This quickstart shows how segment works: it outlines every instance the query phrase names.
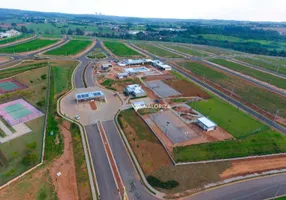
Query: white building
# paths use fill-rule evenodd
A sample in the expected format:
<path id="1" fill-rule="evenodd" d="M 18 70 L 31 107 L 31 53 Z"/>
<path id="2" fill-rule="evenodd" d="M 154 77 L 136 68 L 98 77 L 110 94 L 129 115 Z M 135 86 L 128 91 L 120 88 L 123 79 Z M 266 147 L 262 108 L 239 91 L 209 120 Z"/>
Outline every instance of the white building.
<path id="1" fill-rule="evenodd" d="M 12 29 L 10 30 L 9 30 L 4 33 L 5 32 L 0 32 L 0 38 L 5 38 L 17 36 L 21 34 L 20 32 L 13 29 Z"/>
<path id="2" fill-rule="evenodd" d="M 197 119 L 197 123 L 203 130 L 207 131 L 211 131 L 215 129 L 217 125 L 212 121 L 205 117 L 201 117 Z"/>
<path id="3" fill-rule="evenodd" d="M 102 100 L 106 102 L 106 98 L 103 92 L 101 91 L 94 91 L 92 92 L 78 93 L 75 95 L 75 99 L 77 103 L 80 101 L 95 100 Z"/>
<path id="4" fill-rule="evenodd" d="M 118 73 L 117 76 L 118 79 L 127 78 L 129 75 L 129 73 Z"/>
<path id="5" fill-rule="evenodd" d="M 142 89 L 140 85 L 136 84 L 131 84 L 133 85 L 129 85 L 124 89 L 126 90 L 124 90 L 127 95 L 130 95 L 136 98 L 138 97 L 142 97 L 147 95 L 146 94 L 144 90 Z"/>
<path id="6" fill-rule="evenodd" d="M 109 69 L 111 66 L 112 68 L 112 64 L 108 63 L 104 63 L 103 65 L 102 63 L 102 69 L 105 70 Z"/>
<path id="7" fill-rule="evenodd" d="M 165 64 L 162 62 L 158 60 L 154 60 L 156 61 L 153 61 L 153 65 L 156 67 L 157 67 L 162 70 L 169 71 L 173 68 L 172 67 L 166 64 Z"/>
<path id="8" fill-rule="evenodd" d="M 137 59 L 135 60 L 131 59 L 127 59 L 129 60 L 124 60 L 117 63 L 119 65 L 117 66 L 125 67 L 123 66 L 138 65 L 151 64 L 156 67 L 157 67 L 162 70 L 171 70 L 172 68 L 172 67 L 158 60 L 154 60 L 156 61 L 149 59 Z"/>

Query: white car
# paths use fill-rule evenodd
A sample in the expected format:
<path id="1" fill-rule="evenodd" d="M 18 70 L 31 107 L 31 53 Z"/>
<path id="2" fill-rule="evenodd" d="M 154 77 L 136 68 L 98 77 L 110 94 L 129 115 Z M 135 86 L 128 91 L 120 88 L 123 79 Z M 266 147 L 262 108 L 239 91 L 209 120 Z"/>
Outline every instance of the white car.
<path id="1" fill-rule="evenodd" d="M 79 114 L 78 116 L 77 114 L 75 117 L 76 120 L 79 120 L 80 118 Z"/>

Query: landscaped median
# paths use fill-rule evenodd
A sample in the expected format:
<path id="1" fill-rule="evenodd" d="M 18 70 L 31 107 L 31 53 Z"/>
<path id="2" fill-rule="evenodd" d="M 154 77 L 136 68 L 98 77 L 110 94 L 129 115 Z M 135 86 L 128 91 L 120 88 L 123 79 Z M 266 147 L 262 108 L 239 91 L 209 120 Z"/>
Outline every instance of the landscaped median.
<path id="1" fill-rule="evenodd" d="M 72 40 L 59 47 L 49 51 L 45 52 L 44 55 L 62 56 L 72 56 L 76 55 L 80 53 L 86 49 L 92 44 L 92 41 L 88 40 Z"/>
<path id="2" fill-rule="evenodd" d="M 54 44 L 60 40 L 41 39 L 36 39 L 31 41 L 30 41 L 16 45 L 2 48 L 0 49 L 0 53 L 20 53 L 29 52 L 33 51 L 38 50 L 51 45 Z"/>

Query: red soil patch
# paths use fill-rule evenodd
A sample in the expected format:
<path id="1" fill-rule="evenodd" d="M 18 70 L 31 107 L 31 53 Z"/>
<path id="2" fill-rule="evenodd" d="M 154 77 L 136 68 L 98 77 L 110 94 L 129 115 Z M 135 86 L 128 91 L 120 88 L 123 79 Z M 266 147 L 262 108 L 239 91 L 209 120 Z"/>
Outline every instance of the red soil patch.
<path id="1" fill-rule="evenodd" d="M 56 191 L 57 191 L 58 197 L 60 199 L 78 200 L 78 191 L 77 186 L 75 169 L 73 151 L 72 140 L 71 133 L 63 126 L 59 126 L 63 135 L 64 139 L 64 151 L 62 155 L 57 159 L 53 162 L 50 168 L 50 176 L 52 177 L 52 181 Z M 59 178 L 56 174 L 59 172 L 63 173 L 62 174 Z"/>
<path id="2" fill-rule="evenodd" d="M 187 97 L 196 96 L 206 99 L 208 99 L 210 98 L 209 94 L 198 87 L 192 84 L 185 80 L 172 79 L 168 79 L 163 81 L 171 87 L 180 92 L 183 96 Z"/>
<path id="3" fill-rule="evenodd" d="M 192 110 L 192 109 L 182 106 L 176 106 L 172 108 L 174 109 L 174 110 L 178 112 L 180 112 L 192 114 L 197 115 L 195 114 L 198 114 L 193 111 Z"/>
<path id="4" fill-rule="evenodd" d="M 144 81 L 147 81 L 160 80 L 172 79 L 176 77 L 166 72 L 164 73 L 166 74 L 162 75 L 148 76 L 144 77 Z"/>
<path id="5" fill-rule="evenodd" d="M 0 63 L 3 63 L 10 60 L 10 58 L 9 57 L 1 56 L 0 59 Z"/>
<path id="6" fill-rule="evenodd" d="M 89 101 L 89 104 L 92 110 L 96 110 L 97 108 L 95 101 L 91 101 L 90 103 Z"/>
<path id="7" fill-rule="evenodd" d="M 248 159 L 238 160 L 232 161 L 232 167 L 229 168 L 219 175 L 222 179 L 226 179 L 238 176 L 241 176 L 253 173 L 260 173 L 266 171 L 281 169 L 286 168 L 286 156 L 271 156 L 267 157 L 261 158 Z"/>

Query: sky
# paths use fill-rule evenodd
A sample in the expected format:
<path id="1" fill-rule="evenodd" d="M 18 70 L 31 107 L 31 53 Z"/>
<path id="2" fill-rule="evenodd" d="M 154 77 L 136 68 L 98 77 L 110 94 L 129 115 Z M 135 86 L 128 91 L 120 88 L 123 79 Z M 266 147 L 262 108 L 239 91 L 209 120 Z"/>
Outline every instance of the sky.
<path id="1" fill-rule="evenodd" d="M 139 0 L 141 1 L 135 0 L 47 0 L 1 0 L 1 8 L 10 8 L 26 10 L 53 12 L 59 12 L 79 14 L 88 14 L 101 13 L 106 15 L 127 16 L 137 17 L 168 18 L 191 19 L 218 19 L 235 20 L 258 21 L 282 21 L 286 22 L 286 0 Z"/>

